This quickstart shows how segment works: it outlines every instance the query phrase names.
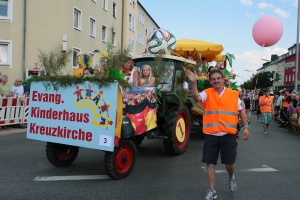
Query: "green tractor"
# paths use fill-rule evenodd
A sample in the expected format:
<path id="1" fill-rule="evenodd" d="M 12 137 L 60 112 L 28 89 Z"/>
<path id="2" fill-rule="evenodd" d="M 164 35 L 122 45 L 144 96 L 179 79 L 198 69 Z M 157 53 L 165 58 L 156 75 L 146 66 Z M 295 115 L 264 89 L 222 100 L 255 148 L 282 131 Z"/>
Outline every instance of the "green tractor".
<path id="1" fill-rule="evenodd" d="M 181 107 L 180 104 L 179 99 L 175 92 L 176 88 L 176 80 L 181 74 L 183 70 L 185 64 L 196 65 L 194 61 L 187 60 L 183 58 L 177 56 L 165 55 L 162 60 L 162 65 L 168 68 L 167 69 L 160 84 L 155 88 L 161 93 L 157 97 L 157 128 L 145 134 L 148 139 L 152 139 L 157 138 L 163 139 L 163 144 L 167 153 L 171 155 L 177 156 L 185 152 L 186 148 L 190 135 L 192 129 L 194 124 L 198 124 L 198 128 L 202 129 L 201 125 L 200 118 L 193 121 L 193 116 L 191 110 L 194 104 L 193 98 L 189 98 Z M 154 61 L 154 55 L 140 55 L 133 58 L 136 68 L 139 73 L 142 66 L 146 64 L 153 67 Z M 144 137 L 142 136 L 138 136 L 137 143 L 139 146 Z"/>

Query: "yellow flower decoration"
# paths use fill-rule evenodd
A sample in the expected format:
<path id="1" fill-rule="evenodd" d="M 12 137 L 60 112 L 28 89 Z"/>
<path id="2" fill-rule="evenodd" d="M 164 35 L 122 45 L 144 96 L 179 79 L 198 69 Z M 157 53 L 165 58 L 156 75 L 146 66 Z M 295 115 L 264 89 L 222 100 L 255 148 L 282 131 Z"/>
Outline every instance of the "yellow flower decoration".
<path id="1" fill-rule="evenodd" d="M 108 60 L 110 59 L 108 55 L 103 51 L 101 51 L 100 54 L 102 56 Z"/>

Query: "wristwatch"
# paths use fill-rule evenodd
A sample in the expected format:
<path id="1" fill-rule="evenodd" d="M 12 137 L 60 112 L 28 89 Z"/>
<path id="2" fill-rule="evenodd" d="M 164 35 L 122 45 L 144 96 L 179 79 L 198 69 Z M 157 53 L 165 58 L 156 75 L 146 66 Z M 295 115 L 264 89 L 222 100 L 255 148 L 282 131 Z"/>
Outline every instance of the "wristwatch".
<path id="1" fill-rule="evenodd" d="M 249 128 L 248 124 L 243 126 L 245 127 L 243 128 L 247 128 L 248 129 Z"/>

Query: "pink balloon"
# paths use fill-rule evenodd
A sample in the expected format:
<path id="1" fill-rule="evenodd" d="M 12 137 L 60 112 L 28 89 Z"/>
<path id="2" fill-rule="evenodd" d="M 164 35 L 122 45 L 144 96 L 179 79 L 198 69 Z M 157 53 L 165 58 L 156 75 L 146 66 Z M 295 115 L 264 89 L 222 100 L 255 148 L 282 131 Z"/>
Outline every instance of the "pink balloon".
<path id="1" fill-rule="evenodd" d="M 253 27 L 252 31 L 252 35 L 255 42 L 259 45 L 263 47 L 269 47 L 275 44 L 279 41 L 282 36 L 283 32 L 283 26 L 280 20 L 277 18 L 273 16 L 268 15 L 261 18 L 256 21 Z"/>

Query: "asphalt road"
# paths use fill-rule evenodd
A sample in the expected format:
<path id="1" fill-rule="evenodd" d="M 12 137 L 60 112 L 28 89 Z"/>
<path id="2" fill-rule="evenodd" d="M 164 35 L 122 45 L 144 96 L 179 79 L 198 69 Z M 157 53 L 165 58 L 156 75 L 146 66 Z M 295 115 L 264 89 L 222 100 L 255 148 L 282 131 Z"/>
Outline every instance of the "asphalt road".
<path id="1" fill-rule="evenodd" d="M 137 161 L 134 169 L 130 176 L 125 179 L 117 181 L 109 179 L 98 180 L 56 181 L 33 181 L 37 177 L 84 175 L 105 175 L 103 164 L 103 152 L 95 150 L 81 148 L 77 159 L 70 167 L 56 168 L 48 162 L 45 153 L 45 147 L 46 143 L 27 139 L 25 134 L 11 135 L 0 137 L 0 199 L 6 200 L 15 199 L 88 199 L 125 200 L 134 199 L 177 200 L 202 199 L 208 186 L 207 176 L 204 168 L 205 164 L 201 163 L 203 140 L 197 133 L 191 135 L 187 150 L 182 156 L 171 157 L 166 154 L 161 140 L 144 140 L 142 145 L 139 149 Z M 219 161 L 217 167 L 216 184 L 218 199 L 257 200 L 280 200 L 284 199 L 299 200 L 300 196 L 299 184 L 300 180 L 300 138 L 292 133 L 276 127 L 278 124 L 272 123 L 269 129 L 268 135 L 263 135 L 262 126 L 253 116 L 250 127 L 251 135 L 249 140 L 239 142 L 235 176 L 238 186 L 237 191 L 233 193 L 229 192 L 227 174 L 223 173 L 224 167 Z"/>

